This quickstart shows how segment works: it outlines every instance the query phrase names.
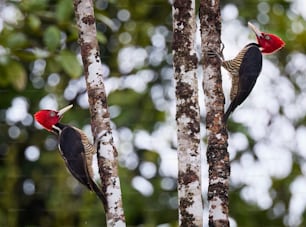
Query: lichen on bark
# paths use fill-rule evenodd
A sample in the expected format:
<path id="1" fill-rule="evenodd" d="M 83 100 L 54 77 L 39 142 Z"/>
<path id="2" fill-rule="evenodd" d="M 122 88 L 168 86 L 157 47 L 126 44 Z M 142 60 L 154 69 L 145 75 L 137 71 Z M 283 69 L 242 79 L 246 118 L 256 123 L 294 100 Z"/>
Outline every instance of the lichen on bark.
<path id="1" fill-rule="evenodd" d="M 178 154 L 178 182 L 179 222 L 180 226 L 203 226 L 203 207 L 201 193 L 201 173 L 200 138 L 200 119 L 198 99 L 198 82 L 196 72 L 198 61 L 194 48 L 195 40 L 195 32 L 196 28 L 195 17 L 195 0 L 186 1 L 176 0 L 173 3 L 173 64 L 175 73 L 176 93 L 176 120 L 177 124 Z"/>
<path id="2" fill-rule="evenodd" d="M 122 202 L 120 183 L 118 173 L 118 154 L 113 139 L 110 124 L 110 117 L 107 102 L 107 98 L 102 75 L 102 66 L 100 58 L 100 53 L 98 44 L 93 4 L 92 0 L 74 0 L 74 7 L 77 25 L 79 30 L 79 41 L 84 68 L 89 104 L 89 108 L 91 116 L 91 123 L 94 140 L 97 149 L 98 155 L 99 174 L 100 174 L 102 185 L 102 190 L 105 195 L 107 203 L 102 205 L 104 205 L 107 222 L 107 226 L 116 226 L 121 227 L 125 226 L 125 219 Z"/>
<path id="3" fill-rule="evenodd" d="M 220 69 L 221 65 L 219 60 L 215 57 L 207 57 L 207 52 L 212 50 L 216 52 L 220 51 L 221 42 L 220 38 L 221 32 L 220 0 L 213 1 L 205 0 L 201 0 L 199 14 L 200 18 L 201 42 L 203 58 L 203 87 L 205 96 L 206 116 L 207 144 L 207 160 L 209 168 L 208 172 L 209 178 L 208 194 L 209 210 L 209 226 L 229 226 L 228 214 L 229 210 L 228 207 L 229 203 L 228 198 L 230 169 L 229 154 L 227 150 L 227 142 L 228 136 L 225 123 L 223 122 L 224 108 L 224 96 L 222 86 L 221 70 Z"/>

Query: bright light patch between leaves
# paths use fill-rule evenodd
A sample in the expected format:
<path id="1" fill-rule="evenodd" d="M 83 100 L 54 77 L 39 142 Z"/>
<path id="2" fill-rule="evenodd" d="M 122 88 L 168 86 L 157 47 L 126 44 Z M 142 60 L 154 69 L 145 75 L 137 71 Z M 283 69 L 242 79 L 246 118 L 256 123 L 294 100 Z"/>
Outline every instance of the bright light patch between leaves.
<path id="1" fill-rule="evenodd" d="M 44 96 L 40 101 L 39 105 L 39 109 L 46 109 L 57 110 L 58 108 L 58 104 L 56 100 L 56 97 L 52 94 L 51 94 Z"/>
<path id="2" fill-rule="evenodd" d="M 29 195 L 33 195 L 35 192 L 35 186 L 34 181 L 30 179 L 26 179 L 23 183 L 23 190 L 24 194 Z"/>
<path id="3" fill-rule="evenodd" d="M 33 162 L 38 160 L 40 156 L 40 152 L 38 148 L 35 146 L 30 146 L 26 148 L 24 154 L 26 159 Z"/>
<path id="4" fill-rule="evenodd" d="M 28 107 L 28 103 L 25 98 L 21 97 L 17 97 L 13 99 L 11 107 L 7 109 L 6 114 L 6 120 L 9 122 L 17 123 L 16 122 L 24 120 L 27 115 L 28 111 L 27 112 Z"/>
<path id="5" fill-rule="evenodd" d="M 152 185 L 149 181 L 142 177 L 138 176 L 137 176 L 133 178 L 132 182 L 132 186 L 143 195 L 146 196 L 151 196 L 153 194 L 154 190 Z"/>
<path id="6" fill-rule="evenodd" d="M 133 69 L 142 67 L 144 64 L 144 62 L 147 57 L 147 53 L 145 49 L 137 47 L 128 47 L 121 49 L 118 55 L 118 59 L 119 69 L 123 74 L 128 73 L 130 73 Z"/>

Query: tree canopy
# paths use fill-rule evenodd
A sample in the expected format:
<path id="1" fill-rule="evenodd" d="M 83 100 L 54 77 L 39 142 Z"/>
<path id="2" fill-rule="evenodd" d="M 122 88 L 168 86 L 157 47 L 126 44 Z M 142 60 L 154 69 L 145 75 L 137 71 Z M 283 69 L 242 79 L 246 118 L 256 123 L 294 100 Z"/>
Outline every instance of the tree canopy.
<path id="1" fill-rule="evenodd" d="M 0 135 L 0 226 L 7 226 L 100 226 L 104 223 L 101 205 L 94 194 L 90 193 L 69 175 L 58 152 L 56 138 L 34 122 L 33 113 L 42 108 L 58 109 L 69 103 L 76 105 L 61 121 L 81 128 L 90 135 L 90 120 L 86 90 L 78 44 L 78 34 L 74 18 L 72 0 L 28 0 L 0 2 L 0 122 L 1 126 Z M 277 34 L 286 41 L 286 47 L 274 56 L 264 57 L 263 70 L 251 95 L 246 102 L 233 113 L 229 123 L 229 149 L 231 161 L 230 214 L 233 226 L 290 226 L 305 225 L 306 191 L 305 165 L 306 109 L 306 69 L 305 65 L 306 13 L 303 0 L 286 2 L 277 0 L 265 1 L 246 0 L 222 1 L 222 39 L 225 46 L 224 53 L 225 59 L 233 57 L 246 44 L 255 40 L 246 25 L 249 20 L 256 23 L 262 30 Z M 118 0 L 109 1 L 97 0 L 95 6 L 99 42 L 114 136 L 119 153 L 120 177 L 127 224 L 131 226 L 154 226 L 165 224 L 176 227 L 178 218 L 176 185 L 177 169 L 175 122 L 175 99 L 172 62 L 172 22 L 171 3 L 159 0 L 141 1 L 137 2 Z M 207 169 L 203 161 L 203 195 L 206 200 Z M 228 97 L 228 74 L 223 70 L 225 96 Z M 204 96 L 200 94 L 201 115 L 205 119 Z M 206 134 L 202 133 L 202 153 L 206 145 Z M 207 201 L 203 202 L 207 212 Z"/>

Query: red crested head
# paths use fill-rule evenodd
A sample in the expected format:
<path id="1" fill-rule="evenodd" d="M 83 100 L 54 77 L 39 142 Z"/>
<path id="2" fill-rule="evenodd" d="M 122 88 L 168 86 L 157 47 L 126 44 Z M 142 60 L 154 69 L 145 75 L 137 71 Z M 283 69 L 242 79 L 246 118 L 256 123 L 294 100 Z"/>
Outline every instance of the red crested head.
<path id="1" fill-rule="evenodd" d="M 70 106 L 65 107 L 58 111 L 50 110 L 41 110 L 35 113 L 34 116 L 35 120 L 45 128 L 46 130 L 51 131 L 52 131 L 53 126 L 59 122 L 62 117 L 64 113 L 73 107 L 73 105 L 68 105 Z"/>
<path id="2" fill-rule="evenodd" d="M 259 29 L 249 22 L 248 25 L 254 32 L 256 36 L 258 43 L 258 44 L 261 48 L 262 53 L 265 54 L 271 54 L 279 50 L 285 46 L 285 42 L 279 37 L 273 34 L 265 33 L 260 31 Z"/>

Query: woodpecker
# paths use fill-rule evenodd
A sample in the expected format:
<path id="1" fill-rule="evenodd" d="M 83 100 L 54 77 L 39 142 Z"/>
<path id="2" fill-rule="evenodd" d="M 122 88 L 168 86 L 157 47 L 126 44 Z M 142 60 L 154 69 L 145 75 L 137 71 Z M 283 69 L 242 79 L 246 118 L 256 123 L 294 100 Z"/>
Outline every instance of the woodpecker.
<path id="1" fill-rule="evenodd" d="M 97 172 L 98 168 L 97 151 L 94 145 L 90 143 L 88 138 L 83 131 L 75 127 L 67 125 L 62 124 L 59 122 L 63 116 L 65 112 L 72 108 L 73 105 L 68 105 L 70 106 L 65 107 L 58 111 L 50 110 L 46 110 L 48 109 L 38 111 L 34 115 L 35 120 L 47 130 L 57 135 L 58 139 L 58 146 L 61 154 L 68 169 L 72 175 L 74 177 L 82 184 L 86 186 L 90 190 L 95 192 L 102 202 L 105 207 L 107 205 L 106 200 L 104 195 L 99 184 L 100 178 Z"/>
<path id="2" fill-rule="evenodd" d="M 279 50 L 285 46 L 285 42 L 279 37 L 273 34 L 269 34 L 261 31 L 249 22 L 248 25 L 251 30 L 255 33 L 258 43 L 251 43 L 245 46 L 238 54 L 235 58 L 231 60 L 223 61 L 221 57 L 217 54 L 213 54 L 218 56 L 222 62 L 222 66 L 230 73 L 232 81 L 232 85 L 230 94 L 230 98 L 231 102 L 227 110 L 224 115 L 224 121 L 226 122 L 229 116 L 236 108 L 239 105 L 246 99 L 252 90 L 261 71 L 262 67 L 262 54 L 272 54 Z"/>

